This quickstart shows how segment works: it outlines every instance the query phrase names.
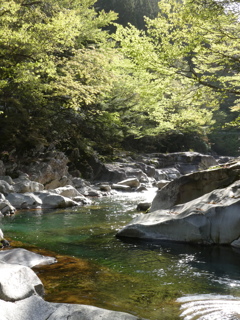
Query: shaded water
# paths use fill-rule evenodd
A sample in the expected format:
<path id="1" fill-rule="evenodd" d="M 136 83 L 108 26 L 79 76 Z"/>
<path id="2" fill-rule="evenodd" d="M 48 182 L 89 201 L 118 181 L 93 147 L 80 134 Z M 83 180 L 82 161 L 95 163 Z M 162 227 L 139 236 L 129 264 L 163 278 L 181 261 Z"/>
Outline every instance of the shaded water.
<path id="1" fill-rule="evenodd" d="M 146 193 L 120 193 L 116 195 L 93 200 L 93 205 L 86 207 L 65 210 L 31 211 L 22 211 L 11 217 L 2 219 L 2 228 L 7 238 L 12 238 L 12 246 L 18 246 L 20 241 L 27 248 L 31 246 L 49 251 L 56 256 L 59 262 L 54 265 L 35 270 L 44 283 L 46 290 L 46 300 L 50 301 L 89 304 L 114 310 L 128 312 L 152 320 L 169 319 L 180 319 L 180 304 L 176 302 L 177 298 L 190 294 L 210 294 L 240 296 L 240 252 L 228 247 L 210 247 L 164 242 L 162 243 L 120 240 L 115 237 L 117 231 L 125 225 L 137 214 L 136 208 L 138 201 L 151 200 L 154 194 Z"/>

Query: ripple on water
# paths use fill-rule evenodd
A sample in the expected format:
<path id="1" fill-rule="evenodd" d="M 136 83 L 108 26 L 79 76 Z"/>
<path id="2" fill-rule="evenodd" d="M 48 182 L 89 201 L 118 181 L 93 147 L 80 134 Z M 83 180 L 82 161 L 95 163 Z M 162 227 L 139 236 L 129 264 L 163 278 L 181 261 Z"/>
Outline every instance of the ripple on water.
<path id="1" fill-rule="evenodd" d="M 182 310 L 181 317 L 185 320 L 235 320 L 240 319 L 240 299 L 236 298 L 232 296 L 225 296 L 208 294 L 204 295 L 200 295 L 183 297 L 176 300 L 182 304 L 181 309 Z"/>

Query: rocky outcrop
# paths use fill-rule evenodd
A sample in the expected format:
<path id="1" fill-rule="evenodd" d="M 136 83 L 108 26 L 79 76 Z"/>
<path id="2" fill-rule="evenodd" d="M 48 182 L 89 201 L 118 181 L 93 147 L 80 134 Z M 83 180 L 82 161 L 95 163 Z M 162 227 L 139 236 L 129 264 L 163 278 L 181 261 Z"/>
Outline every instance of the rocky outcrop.
<path id="1" fill-rule="evenodd" d="M 201 170 L 204 170 L 212 166 L 214 166 L 218 165 L 218 164 L 217 160 L 213 157 L 209 155 L 206 155 L 195 152 L 176 152 L 178 153 L 160 154 L 152 154 L 150 155 L 152 159 L 155 159 L 155 164 L 156 164 L 158 168 L 176 168 L 182 175 Z"/>
<path id="2" fill-rule="evenodd" d="M 141 319 L 129 314 L 120 312 L 112 311 L 104 309 L 91 306 L 83 305 L 65 304 L 55 303 L 51 303 L 44 301 L 41 297 L 37 296 L 32 296 L 28 298 L 14 303 L 2 301 L 1 299 L 0 302 L 1 318 L 11 320 L 55 320 L 77 319 L 88 320 L 141 320 Z"/>
<path id="3" fill-rule="evenodd" d="M 177 241 L 198 243 L 205 244 L 225 244 L 232 245 L 236 247 L 240 247 L 240 179 L 227 188 L 215 190 L 196 199 L 185 203 L 174 206 L 169 209 L 158 210 L 144 215 L 140 215 L 125 227 L 117 233 L 117 237 L 131 237 L 144 239 Z"/>
<path id="4" fill-rule="evenodd" d="M 157 194 L 152 203 L 151 212 L 155 211 L 159 209 L 165 209 L 170 208 L 175 205 L 189 201 L 201 196 L 213 190 L 229 186 L 232 183 L 240 178 L 240 161 L 233 164 L 225 167 L 220 167 L 216 169 L 196 172 L 181 177 L 170 182 L 158 191 Z"/>

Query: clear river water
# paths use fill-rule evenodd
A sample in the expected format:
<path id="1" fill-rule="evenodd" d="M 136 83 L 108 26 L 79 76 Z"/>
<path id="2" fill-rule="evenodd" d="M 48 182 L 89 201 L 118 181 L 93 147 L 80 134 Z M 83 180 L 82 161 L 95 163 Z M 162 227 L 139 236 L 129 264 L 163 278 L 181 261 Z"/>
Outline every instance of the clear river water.
<path id="1" fill-rule="evenodd" d="M 88 304 L 113 310 L 127 312 L 151 320 L 166 320 L 183 319 L 180 308 L 182 299 L 192 295 L 218 297 L 227 296 L 240 297 L 240 252 L 230 247 L 204 246 L 166 242 L 162 243 L 124 240 L 115 237 L 117 231 L 127 224 L 135 216 L 140 213 L 136 210 L 137 204 L 142 201 L 151 201 L 154 195 L 153 191 L 142 193 L 119 193 L 115 195 L 99 198 L 94 198 L 92 205 L 77 208 L 53 210 L 34 210 L 18 211 L 14 216 L 3 218 L 1 222 L 4 233 L 7 239 L 11 238 L 11 245 L 15 247 L 19 246 L 45 254 L 53 255 L 59 260 L 57 264 L 34 269 L 45 285 L 46 293 L 45 300 L 59 302 Z M 236 317 L 223 319 L 240 319 Z"/>

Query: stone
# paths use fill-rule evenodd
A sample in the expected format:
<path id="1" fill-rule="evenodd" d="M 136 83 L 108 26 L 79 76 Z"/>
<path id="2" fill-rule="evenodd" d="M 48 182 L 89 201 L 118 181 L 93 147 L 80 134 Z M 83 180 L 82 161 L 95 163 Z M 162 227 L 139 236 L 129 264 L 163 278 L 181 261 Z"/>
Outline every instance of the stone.
<path id="1" fill-rule="evenodd" d="M 214 189 L 226 187 L 232 183 L 240 178 L 240 162 L 235 164 L 228 167 L 221 167 L 211 170 L 207 170 L 196 172 L 183 176 L 168 183 L 168 184 L 158 191 L 156 196 L 153 200 L 150 212 L 160 209 L 167 209 L 177 204 L 183 203 L 194 199 L 214 190 Z"/>
<path id="2" fill-rule="evenodd" d="M 54 193 L 56 193 L 65 197 L 72 198 L 76 197 L 81 196 L 81 195 L 76 188 L 71 185 L 67 185 L 63 187 L 61 187 L 54 189 Z"/>
<path id="3" fill-rule="evenodd" d="M 111 190 L 111 186 L 108 184 L 101 184 L 100 183 L 99 188 L 101 191 L 110 192 Z"/>
<path id="4" fill-rule="evenodd" d="M 132 190 L 130 186 L 117 184 L 113 184 L 112 187 L 112 189 L 119 191 L 130 191 Z"/>
<path id="5" fill-rule="evenodd" d="M 21 265 L 13 264 L 0 263 L 0 299 L 7 301 L 16 301 L 24 299 L 34 294 L 37 294 L 43 297 L 44 293 L 44 288 L 42 283 L 33 271 L 29 268 Z"/>
<path id="6" fill-rule="evenodd" d="M 126 179 L 117 183 L 120 185 L 124 185 L 128 186 L 132 188 L 136 188 L 139 187 L 140 183 L 138 179 L 136 178 L 130 178 Z"/>
<path id="7" fill-rule="evenodd" d="M 44 185 L 35 181 L 28 180 L 30 179 L 24 175 L 16 179 L 14 179 L 14 186 L 13 184 L 14 192 L 17 193 L 21 193 L 34 192 L 38 192 L 44 190 Z"/>
<path id="8" fill-rule="evenodd" d="M 61 195 L 50 193 L 44 192 L 38 193 L 38 195 L 42 202 L 42 208 L 53 208 L 51 209 L 58 208 L 66 208 L 76 206 L 80 205 L 79 204 L 79 203 L 69 198 L 65 197 Z"/>
<path id="9" fill-rule="evenodd" d="M 137 205 L 137 210 L 140 211 L 147 211 L 151 206 L 151 202 L 142 202 Z"/>
<path id="10" fill-rule="evenodd" d="M 57 262 L 57 260 L 53 257 L 45 256 L 30 251 L 22 248 L 15 248 L 7 250 L 1 251 L 0 252 L 0 262 L 2 262 L 10 264 L 17 264 L 25 266 L 31 268 L 38 266 L 49 265 Z"/>
<path id="11" fill-rule="evenodd" d="M 32 193 L 10 193 L 10 194 L 6 196 L 6 198 L 11 204 L 13 206 L 17 209 L 24 209 L 37 208 L 41 208 L 42 204 L 42 200 L 36 195 Z"/>
<path id="12" fill-rule="evenodd" d="M 168 180 L 161 180 L 156 182 L 156 187 L 157 185 L 158 189 L 160 189 L 166 185 L 171 181 Z"/>
<path id="13" fill-rule="evenodd" d="M 164 240 L 186 242 L 204 244 L 215 244 L 230 245 L 236 240 L 240 238 L 240 179 L 227 188 L 219 189 L 213 191 L 198 198 L 188 202 L 174 206 L 170 209 L 164 209 L 155 211 L 148 214 L 142 214 L 137 217 L 125 227 L 117 233 L 117 237 L 129 237 L 156 240 Z"/>
<path id="14" fill-rule="evenodd" d="M 12 320 L 67 320 L 65 319 L 74 320 L 141 320 L 141 319 L 127 313 L 112 311 L 104 309 L 91 306 L 84 305 L 80 305 L 57 303 L 51 303 L 44 301 L 41 297 L 36 295 L 14 303 L 10 302 L 0 301 L 1 319 Z"/>
<path id="15" fill-rule="evenodd" d="M 174 180 L 180 177 L 181 175 L 179 171 L 175 168 L 165 168 L 161 169 L 156 169 L 155 178 L 157 181 L 162 180 L 170 180 L 168 181 Z"/>
<path id="16" fill-rule="evenodd" d="M 175 168 L 183 175 L 187 174 L 201 170 L 205 170 L 209 168 L 210 167 L 218 165 L 217 161 L 213 156 L 201 154 L 202 153 L 192 152 L 175 152 L 177 153 L 160 154 L 162 153 L 157 154 L 153 154 L 150 156 L 157 158 L 158 162 L 157 168 Z"/>
<path id="17" fill-rule="evenodd" d="M 15 213 L 16 209 L 16 208 L 12 206 L 10 202 L 9 202 L 5 197 L 0 199 L 0 213 L 4 215 L 10 215 Z"/>
<path id="18" fill-rule="evenodd" d="M 9 183 L 4 180 L 0 180 L 0 193 L 3 193 L 5 195 L 9 193 L 14 192 L 13 186 L 9 184 Z"/>

